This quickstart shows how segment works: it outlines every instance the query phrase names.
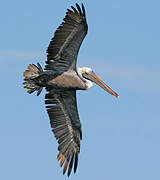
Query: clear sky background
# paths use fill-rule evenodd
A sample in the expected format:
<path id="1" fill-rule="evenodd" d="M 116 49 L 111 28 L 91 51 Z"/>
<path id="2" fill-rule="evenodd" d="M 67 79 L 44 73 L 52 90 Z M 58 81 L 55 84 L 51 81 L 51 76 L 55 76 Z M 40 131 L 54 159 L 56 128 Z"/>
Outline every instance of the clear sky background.
<path id="1" fill-rule="evenodd" d="M 78 169 L 76 174 L 71 174 L 70 179 L 79 180 L 86 179 L 95 180 L 99 179 L 104 180 L 160 180 L 160 174 L 160 68 L 160 0 L 134 0 L 134 1 L 122 0 L 83 1 L 83 2 L 86 8 L 89 29 L 88 34 L 82 45 L 78 59 L 78 66 L 86 66 L 90 67 L 107 83 L 120 95 L 119 100 L 108 94 L 96 85 L 91 90 L 78 92 L 78 102 L 79 112 L 82 124 L 83 137 Z M 46 57 L 46 50 L 55 30 L 60 24 L 65 15 L 66 9 L 77 2 L 81 3 L 82 1 L 48 0 L 44 1 L 40 0 L 31 1 L 16 0 L 12 1 L 6 0 L 1 2 L 0 19 L 0 31 L 1 35 L 0 42 L 0 116 L 0 180 L 45 180 L 63 180 L 68 178 L 62 175 L 62 171 L 56 158 L 58 153 L 57 148 L 57 143 L 51 131 L 49 120 L 44 103 L 45 89 L 38 98 L 34 95 L 28 95 L 22 85 L 23 80 L 23 72 L 27 67 L 29 63 L 34 63 L 39 62 L 44 68 Z"/>

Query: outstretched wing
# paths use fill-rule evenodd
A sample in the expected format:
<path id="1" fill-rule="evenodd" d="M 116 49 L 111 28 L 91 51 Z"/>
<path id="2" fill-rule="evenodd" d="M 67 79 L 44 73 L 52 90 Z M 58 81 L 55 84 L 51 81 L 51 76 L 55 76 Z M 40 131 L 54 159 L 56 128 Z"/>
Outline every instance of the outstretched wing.
<path id="1" fill-rule="evenodd" d="M 76 96 L 76 91 L 74 90 L 61 90 L 63 91 L 52 89 L 51 91 L 50 89 L 48 94 L 46 94 L 46 99 L 45 103 L 47 104 L 46 108 L 49 115 L 51 126 L 55 135 L 56 139 L 58 140 L 59 146 L 58 145 L 59 154 L 56 159 L 60 160 L 61 158 L 60 166 L 62 167 L 65 161 L 65 164 L 63 170 L 63 174 L 65 173 L 68 166 L 69 164 L 68 173 L 68 177 L 70 174 L 72 169 L 73 163 L 74 161 L 74 172 L 76 172 L 78 161 L 78 155 L 80 151 L 80 140 L 82 139 L 81 126 L 77 109 Z"/>
<path id="2" fill-rule="evenodd" d="M 76 4 L 77 9 L 72 6 L 71 5 L 72 10 L 68 9 L 68 10 L 65 17 L 63 22 L 62 23 L 58 28 L 55 33 L 54 36 L 51 41 L 47 50 L 48 56 L 47 54 L 47 59 L 45 69 L 48 70 L 55 70 L 61 73 L 62 73 L 69 70 L 70 69 L 76 69 L 76 64 L 78 52 L 81 44 L 83 40 L 87 33 L 88 27 L 86 20 L 85 9 L 82 3 L 82 10 L 78 4 Z"/>

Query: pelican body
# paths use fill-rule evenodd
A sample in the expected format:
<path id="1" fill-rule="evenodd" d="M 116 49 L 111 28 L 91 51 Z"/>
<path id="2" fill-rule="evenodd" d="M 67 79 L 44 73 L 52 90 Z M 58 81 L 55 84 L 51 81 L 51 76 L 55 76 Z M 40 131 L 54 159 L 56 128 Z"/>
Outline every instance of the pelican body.
<path id="1" fill-rule="evenodd" d="M 77 108 L 76 95 L 76 90 L 87 90 L 93 86 L 93 82 L 103 88 L 104 90 L 118 98 L 119 96 L 96 75 L 91 68 L 85 67 L 76 69 L 76 65 L 79 49 L 83 40 L 87 33 L 88 27 L 86 19 L 86 15 L 84 5 L 81 7 L 76 3 L 76 8 L 71 6 L 72 10 L 68 9 L 62 23 L 55 32 L 54 36 L 51 41 L 47 50 L 47 59 L 44 71 L 39 63 L 36 64 L 38 65 L 30 64 L 27 69 L 24 73 L 24 88 L 27 88 L 27 92 L 31 94 L 35 91 L 37 91 L 37 97 L 41 92 L 44 86 L 47 91 L 45 98 L 45 102 L 47 110 L 50 120 L 51 127 L 54 134 L 59 143 L 58 149 L 59 153 L 56 159 L 61 160 L 60 163 L 61 168 L 64 164 L 63 170 L 63 174 L 65 173 L 68 167 L 68 176 L 70 175 L 74 162 L 74 174 L 77 168 L 78 162 L 78 157 L 80 150 L 80 142 L 82 138 L 81 122 L 80 121 Z"/>

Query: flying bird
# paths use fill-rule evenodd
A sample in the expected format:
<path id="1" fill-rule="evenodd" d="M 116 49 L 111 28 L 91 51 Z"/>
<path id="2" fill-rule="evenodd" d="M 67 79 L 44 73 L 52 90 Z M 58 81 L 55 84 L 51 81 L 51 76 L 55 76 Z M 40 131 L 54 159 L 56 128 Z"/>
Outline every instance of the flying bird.
<path id="1" fill-rule="evenodd" d="M 87 33 L 88 27 L 86 19 L 86 15 L 84 5 L 80 7 L 76 2 L 76 7 L 71 6 L 71 9 L 67 9 L 66 15 L 62 23 L 55 32 L 53 37 L 48 47 L 47 52 L 47 59 L 45 68 L 43 69 L 39 63 L 36 64 L 38 65 L 30 64 L 27 69 L 24 73 L 24 88 L 27 88 L 27 92 L 31 94 L 35 91 L 37 91 L 37 97 L 45 86 L 47 93 L 45 96 L 45 101 L 46 107 L 50 120 L 51 127 L 54 134 L 59 144 L 58 149 L 59 153 L 56 159 L 60 160 L 60 166 L 63 167 L 63 173 L 64 175 L 68 167 L 68 177 L 70 174 L 74 163 L 74 174 L 77 168 L 78 162 L 78 158 L 80 151 L 80 141 L 82 140 L 82 136 L 81 123 L 79 117 L 77 108 L 76 93 L 77 90 L 87 90 L 93 86 L 93 82 L 95 83 L 112 95 L 118 98 L 119 96 L 97 76 L 91 68 L 85 67 L 80 68 L 76 69 L 77 58 L 80 46 Z"/>

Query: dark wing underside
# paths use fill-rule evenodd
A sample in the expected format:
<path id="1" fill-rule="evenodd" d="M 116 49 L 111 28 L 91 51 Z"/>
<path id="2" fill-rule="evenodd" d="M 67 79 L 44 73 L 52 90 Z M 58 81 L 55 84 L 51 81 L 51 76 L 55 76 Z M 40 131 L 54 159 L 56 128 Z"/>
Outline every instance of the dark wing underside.
<path id="1" fill-rule="evenodd" d="M 60 160 L 61 158 L 60 166 L 62 167 L 64 163 L 63 174 L 67 171 L 66 170 L 68 166 L 68 176 L 70 175 L 72 168 L 74 162 L 74 172 L 76 172 L 78 161 L 78 155 L 80 151 L 80 141 L 82 137 L 81 129 L 81 125 L 77 109 L 76 96 L 76 91 L 74 90 L 69 90 L 64 91 L 56 90 L 49 90 L 49 94 L 46 94 L 46 99 L 45 103 L 47 104 L 46 108 L 49 115 L 51 126 L 55 135 L 56 139 L 58 140 L 59 146 L 58 145 L 59 154 L 56 159 Z"/>
<path id="2" fill-rule="evenodd" d="M 78 52 L 81 44 L 83 40 L 87 33 L 88 28 L 86 20 L 85 10 L 83 4 L 82 5 L 82 10 L 78 4 L 76 4 L 77 9 L 71 6 L 72 10 L 72 11 L 68 9 L 68 10 L 65 17 L 63 22 L 62 23 L 58 28 L 55 33 L 54 36 L 51 41 L 47 50 L 48 56 L 47 54 L 47 59 L 45 69 L 48 70 L 55 70 L 61 73 L 62 73 L 69 70 L 70 69 L 76 69 L 76 64 Z"/>

